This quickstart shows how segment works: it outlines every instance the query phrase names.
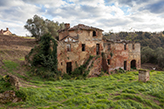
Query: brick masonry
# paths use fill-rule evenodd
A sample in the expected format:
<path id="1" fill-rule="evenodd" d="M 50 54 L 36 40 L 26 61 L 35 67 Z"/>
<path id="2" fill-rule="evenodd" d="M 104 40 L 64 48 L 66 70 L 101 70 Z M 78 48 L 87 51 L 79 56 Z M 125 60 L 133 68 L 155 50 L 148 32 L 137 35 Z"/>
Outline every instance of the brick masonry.
<path id="1" fill-rule="evenodd" d="M 95 61 L 94 62 L 93 68 L 91 69 L 90 74 L 91 76 L 95 71 L 101 72 L 101 68 L 109 73 L 115 70 L 116 69 L 121 68 L 126 70 L 130 70 L 132 67 L 137 68 L 137 69 L 141 67 L 141 62 L 140 45 L 139 43 L 135 43 L 128 41 L 119 40 L 115 41 L 107 39 L 103 39 L 102 30 L 98 28 L 86 26 L 87 25 L 80 24 L 71 28 L 68 22 L 65 26 L 66 28 L 62 30 L 59 31 L 59 37 L 57 53 L 58 57 L 58 70 L 64 73 L 67 73 L 67 63 L 71 61 L 71 69 L 72 71 L 79 66 L 85 63 L 88 59 L 90 55 L 94 56 L 99 55 L 100 57 Z M 82 47 L 82 43 L 84 47 L 85 45 L 85 48 Z"/>

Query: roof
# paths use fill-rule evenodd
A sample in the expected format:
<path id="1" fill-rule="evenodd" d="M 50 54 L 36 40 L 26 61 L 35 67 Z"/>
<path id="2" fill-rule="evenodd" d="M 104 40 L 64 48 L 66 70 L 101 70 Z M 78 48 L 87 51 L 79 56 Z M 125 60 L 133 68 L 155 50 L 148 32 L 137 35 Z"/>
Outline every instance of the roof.
<path id="1" fill-rule="evenodd" d="M 90 26 L 92 27 L 88 26 L 87 26 L 83 24 L 79 24 L 73 27 L 68 29 L 69 30 L 75 30 L 79 29 L 86 30 L 97 30 L 104 31 L 101 29 L 97 28 Z"/>
<path id="2" fill-rule="evenodd" d="M 57 31 L 59 32 L 67 30 L 69 31 L 81 29 L 82 30 L 91 30 L 89 31 L 98 30 L 103 31 L 103 30 L 95 27 L 89 26 L 87 26 L 83 24 L 79 24 L 73 27 L 68 29 L 67 28 Z"/>

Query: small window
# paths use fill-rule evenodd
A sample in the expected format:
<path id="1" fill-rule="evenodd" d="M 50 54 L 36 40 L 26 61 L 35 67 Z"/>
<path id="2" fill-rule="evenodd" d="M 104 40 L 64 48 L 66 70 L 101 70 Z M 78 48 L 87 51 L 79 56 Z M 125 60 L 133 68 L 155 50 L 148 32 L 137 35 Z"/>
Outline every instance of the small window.
<path id="1" fill-rule="evenodd" d="M 106 60 L 108 61 L 108 65 L 110 65 L 110 59 Z"/>
<path id="2" fill-rule="evenodd" d="M 111 50 L 111 44 L 108 44 L 108 50 Z"/>
<path id="3" fill-rule="evenodd" d="M 132 45 L 132 49 L 134 50 L 135 49 L 135 45 L 133 43 Z"/>
<path id="4" fill-rule="evenodd" d="M 96 36 L 96 31 L 93 31 L 93 36 Z"/>
<path id="5" fill-rule="evenodd" d="M 71 51 L 71 44 L 67 44 L 67 51 Z"/>
<path id="6" fill-rule="evenodd" d="M 61 64 L 62 66 L 62 61 Z"/>
<path id="7" fill-rule="evenodd" d="M 126 43 L 124 43 L 124 50 L 126 50 Z"/>
<path id="8" fill-rule="evenodd" d="M 82 51 L 85 51 L 85 44 L 82 44 Z"/>

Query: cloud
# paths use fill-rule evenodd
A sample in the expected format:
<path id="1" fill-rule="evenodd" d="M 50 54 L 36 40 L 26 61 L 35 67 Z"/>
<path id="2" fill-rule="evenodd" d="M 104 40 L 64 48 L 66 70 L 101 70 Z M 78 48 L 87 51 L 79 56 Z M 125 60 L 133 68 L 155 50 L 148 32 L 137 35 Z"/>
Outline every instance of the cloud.
<path id="1" fill-rule="evenodd" d="M 139 9 L 142 10 L 149 10 L 150 12 L 159 14 L 160 13 L 164 13 L 164 1 L 159 1 L 159 2 L 152 4 L 147 5 L 144 7 Z"/>
<path id="2" fill-rule="evenodd" d="M 56 0 L 58 1 L 50 0 L 46 1 L 46 0 L 5 0 L 0 0 L 0 28 L 5 29 L 3 28 L 9 27 L 9 29 L 11 29 L 13 33 L 15 33 L 19 35 L 23 35 L 27 34 L 27 32 L 24 28 L 25 22 L 26 24 L 27 19 L 31 18 L 36 14 L 44 18 L 45 18 L 56 21 L 62 22 L 69 23 L 73 26 L 78 24 L 80 23 L 100 28 L 106 31 L 106 32 L 112 29 L 116 32 L 121 31 L 129 31 L 130 27 L 136 30 L 145 31 L 163 31 L 164 29 L 164 24 L 160 22 L 164 22 L 164 4 L 163 0 L 107 0 Z"/>

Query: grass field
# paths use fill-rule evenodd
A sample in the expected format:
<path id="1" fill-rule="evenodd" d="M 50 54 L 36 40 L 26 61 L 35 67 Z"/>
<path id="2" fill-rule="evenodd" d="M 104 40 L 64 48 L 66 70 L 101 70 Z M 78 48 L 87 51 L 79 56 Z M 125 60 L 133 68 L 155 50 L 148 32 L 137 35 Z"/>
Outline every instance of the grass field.
<path id="1" fill-rule="evenodd" d="M 113 74 L 108 76 L 104 76 L 95 78 L 89 78 L 85 80 L 70 80 L 52 81 L 48 81 L 40 78 L 36 76 L 31 76 L 28 72 L 24 73 L 27 75 L 16 74 L 17 70 L 19 70 L 19 64 L 12 61 L 4 60 L 4 66 L 0 69 L 6 69 L 6 72 L 14 74 L 27 84 L 29 84 L 25 86 L 20 88 L 19 93 L 22 94 L 26 98 L 25 101 L 16 103 L 1 104 L 0 106 L 2 109 L 7 108 L 38 108 L 42 109 L 46 108 L 51 109 L 106 109 L 112 108 L 117 109 L 152 109 L 150 108 L 157 109 L 164 109 L 164 72 L 158 71 L 154 71 L 150 72 L 150 81 L 146 83 L 138 82 L 138 72 L 136 71 L 127 72 L 123 74 Z M 3 89 L 0 83 L 0 91 L 4 90 Z"/>
<path id="2" fill-rule="evenodd" d="M 154 71 L 150 72 L 150 81 L 146 83 L 138 82 L 138 71 L 132 71 L 121 74 L 112 74 L 112 75 L 93 78 L 89 78 L 85 80 L 63 80 L 53 81 L 48 81 L 37 76 L 31 75 L 29 70 L 22 64 L 25 59 L 23 58 L 30 52 L 31 48 L 35 46 L 34 40 L 30 39 L 18 38 L 20 37 L 1 36 L 0 43 L 1 44 L 0 49 L 0 79 L 5 75 L 10 74 L 14 75 L 18 77 L 22 85 L 16 95 L 23 97 L 25 101 L 14 103 L 0 104 L 0 109 L 7 109 L 11 108 L 20 109 L 18 108 L 27 109 L 34 109 L 38 108 L 43 109 L 153 109 L 164 109 L 164 72 L 160 71 Z M 11 90 L 14 88 L 7 88 L 3 85 L 10 85 L 3 82 L 5 81 L 0 81 L 0 93 L 1 93 L 7 90 Z"/>

